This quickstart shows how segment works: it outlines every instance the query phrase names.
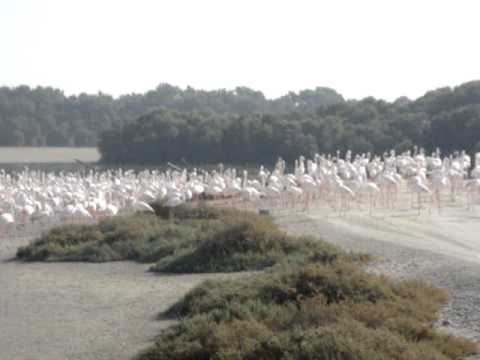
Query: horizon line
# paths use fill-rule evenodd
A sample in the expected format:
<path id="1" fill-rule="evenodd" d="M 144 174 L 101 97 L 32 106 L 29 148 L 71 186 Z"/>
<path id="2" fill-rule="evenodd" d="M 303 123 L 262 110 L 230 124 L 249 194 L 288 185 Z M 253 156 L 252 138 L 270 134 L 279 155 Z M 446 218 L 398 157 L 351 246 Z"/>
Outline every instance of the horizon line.
<path id="1" fill-rule="evenodd" d="M 115 95 L 98 89 L 96 93 L 92 92 L 83 92 L 70 93 L 64 89 L 51 85 L 31 85 L 27 84 L 11 85 L 1 84 L 0 88 L 6 88 L 13 90 L 23 87 L 28 87 L 31 91 L 39 88 L 44 89 L 52 89 L 56 91 L 60 91 L 65 97 L 78 97 L 82 95 L 93 96 L 97 96 L 101 95 L 110 97 L 115 100 L 117 100 L 122 97 L 138 95 L 145 95 L 150 92 L 154 91 L 158 88 L 165 85 L 185 91 L 190 88 L 196 91 L 213 92 L 225 91 L 228 92 L 233 92 L 238 88 L 244 88 L 261 93 L 265 100 L 270 101 L 274 101 L 286 96 L 291 93 L 298 95 L 303 91 L 322 89 L 332 90 L 343 98 L 345 102 L 352 101 L 360 101 L 371 98 L 389 103 L 393 103 L 399 99 L 405 98 L 411 101 L 415 101 L 429 93 L 435 91 L 442 89 L 447 89 L 454 90 L 459 87 L 478 82 L 480 84 L 480 79 L 474 79 L 455 85 L 448 85 L 436 87 L 426 91 L 418 97 L 412 98 L 406 95 L 400 95 L 391 101 L 381 97 L 375 97 L 374 95 L 370 95 L 360 98 L 347 98 L 335 88 L 328 86 L 321 86 L 319 85 L 312 88 L 306 88 L 295 91 L 294 90 L 290 90 L 276 97 L 267 97 L 264 91 L 253 88 L 246 85 L 238 85 L 233 88 L 217 88 L 207 89 L 190 85 L 184 87 L 166 82 L 159 82 L 155 88 L 149 89 L 143 92 L 131 92 Z"/>

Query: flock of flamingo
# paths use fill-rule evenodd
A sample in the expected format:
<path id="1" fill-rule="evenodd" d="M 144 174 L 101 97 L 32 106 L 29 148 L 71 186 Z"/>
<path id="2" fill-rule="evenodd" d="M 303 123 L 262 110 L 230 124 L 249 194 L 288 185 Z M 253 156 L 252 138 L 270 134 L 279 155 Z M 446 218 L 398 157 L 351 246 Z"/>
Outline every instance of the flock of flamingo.
<path id="1" fill-rule="evenodd" d="M 107 217 L 140 211 L 154 212 L 149 204 L 154 201 L 160 201 L 170 208 L 186 202 L 194 202 L 200 199 L 211 199 L 215 204 L 250 208 L 281 209 L 309 211 L 313 208 L 323 206 L 333 214 L 344 215 L 349 211 L 367 211 L 372 216 L 374 212 L 393 210 L 399 206 L 399 192 L 410 193 L 409 209 L 415 209 L 419 216 L 423 210 L 437 208 L 440 212 L 447 202 L 462 204 L 469 210 L 478 202 L 480 193 L 480 153 L 475 154 L 474 164 L 464 151 L 441 157 L 439 149 L 428 157 L 422 149 L 397 155 L 393 150 L 380 156 L 365 154 L 354 155 L 348 150 L 342 158 L 339 153 L 332 155 L 316 155 L 310 160 L 301 155 L 294 163 L 293 171 L 289 172 L 285 162 L 280 158 L 271 171 L 262 166 L 250 178 L 247 170 L 239 172 L 232 168 L 225 169 L 221 164 L 213 172 L 196 169 L 146 170 L 138 172 L 118 170 L 91 171 L 87 174 L 75 173 L 50 173 L 25 169 L 21 172 L 11 173 L 0 170 L 0 237 L 32 236 L 51 227 L 71 223 L 89 223 Z"/>

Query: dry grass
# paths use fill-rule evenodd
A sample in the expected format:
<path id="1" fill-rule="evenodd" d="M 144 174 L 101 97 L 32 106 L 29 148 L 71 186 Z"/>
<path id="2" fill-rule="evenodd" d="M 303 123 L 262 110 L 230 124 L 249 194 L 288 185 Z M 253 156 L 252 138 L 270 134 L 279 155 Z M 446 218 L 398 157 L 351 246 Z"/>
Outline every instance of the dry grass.
<path id="1" fill-rule="evenodd" d="M 97 148 L 93 147 L 12 147 L 0 147 L 0 164 L 29 163 L 72 163 L 77 159 L 84 162 L 96 162 L 101 158 Z"/>

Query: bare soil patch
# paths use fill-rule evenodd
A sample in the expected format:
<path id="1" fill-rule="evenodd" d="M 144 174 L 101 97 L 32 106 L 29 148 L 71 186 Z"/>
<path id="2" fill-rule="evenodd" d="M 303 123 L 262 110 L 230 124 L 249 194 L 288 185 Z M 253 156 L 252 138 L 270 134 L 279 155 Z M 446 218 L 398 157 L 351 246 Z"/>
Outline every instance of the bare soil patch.
<path id="1" fill-rule="evenodd" d="M 23 360 L 62 360 L 67 359 L 84 360 L 129 359 L 139 351 L 150 344 L 160 329 L 170 325 L 172 321 L 159 321 L 155 319 L 158 312 L 166 309 L 196 285 L 207 279 L 240 276 L 236 274 L 168 275 L 157 275 L 146 271 L 149 266 L 130 262 L 117 262 L 101 264 L 75 263 L 21 263 L 10 261 L 17 246 L 27 242 L 19 240 L 14 242 L 0 244 L 0 346 L 2 359 Z"/>

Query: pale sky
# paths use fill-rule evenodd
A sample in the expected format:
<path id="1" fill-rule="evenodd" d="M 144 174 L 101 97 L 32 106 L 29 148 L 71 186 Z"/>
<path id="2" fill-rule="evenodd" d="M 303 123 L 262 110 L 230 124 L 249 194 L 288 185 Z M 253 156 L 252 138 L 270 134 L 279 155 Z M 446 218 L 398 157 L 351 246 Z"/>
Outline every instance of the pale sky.
<path id="1" fill-rule="evenodd" d="M 403 95 L 415 98 L 434 88 L 449 86 L 480 78 L 480 1 L 476 0 L 377 0 L 286 1 L 250 0 L 34 0 L 0 0 L 0 85 L 17 86 L 22 84 L 58 87 L 69 94 L 105 92 L 114 95 L 147 91 L 164 82 L 184 88 L 188 85 L 202 89 L 233 88 L 237 86 L 247 86 L 262 91 L 269 99 L 293 91 L 320 86 L 332 87 L 349 99 L 370 96 L 391 100 Z"/>

